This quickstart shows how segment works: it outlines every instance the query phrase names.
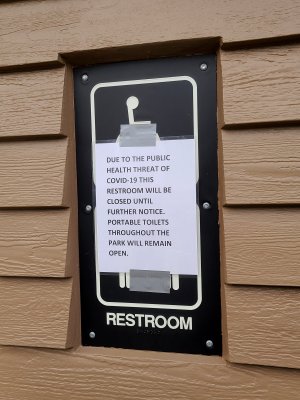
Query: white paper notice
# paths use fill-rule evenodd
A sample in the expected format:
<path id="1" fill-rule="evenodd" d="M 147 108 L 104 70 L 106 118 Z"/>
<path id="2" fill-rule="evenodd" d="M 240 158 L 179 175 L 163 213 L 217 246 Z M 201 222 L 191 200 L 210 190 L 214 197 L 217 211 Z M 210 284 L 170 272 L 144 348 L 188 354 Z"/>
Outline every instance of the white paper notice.
<path id="1" fill-rule="evenodd" d="M 196 181 L 195 150 L 195 139 L 181 139 L 179 140 L 161 140 L 153 147 L 121 147 L 116 143 L 97 143 L 95 149 L 95 162 L 96 172 L 95 176 L 96 194 L 96 242 L 98 271 L 103 272 L 127 272 L 131 269 L 144 270 L 168 271 L 172 274 L 198 275 L 197 248 Z"/>

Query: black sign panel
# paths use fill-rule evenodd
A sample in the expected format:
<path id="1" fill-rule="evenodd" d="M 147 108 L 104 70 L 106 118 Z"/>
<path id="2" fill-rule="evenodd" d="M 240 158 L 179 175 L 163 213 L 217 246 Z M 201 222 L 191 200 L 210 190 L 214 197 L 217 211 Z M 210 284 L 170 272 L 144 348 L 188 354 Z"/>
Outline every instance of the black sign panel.
<path id="1" fill-rule="evenodd" d="M 75 97 L 78 187 L 82 328 L 82 345 L 208 354 L 221 354 L 221 337 L 217 181 L 216 74 L 215 55 L 192 57 L 138 61 L 99 65 L 75 70 Z"/>

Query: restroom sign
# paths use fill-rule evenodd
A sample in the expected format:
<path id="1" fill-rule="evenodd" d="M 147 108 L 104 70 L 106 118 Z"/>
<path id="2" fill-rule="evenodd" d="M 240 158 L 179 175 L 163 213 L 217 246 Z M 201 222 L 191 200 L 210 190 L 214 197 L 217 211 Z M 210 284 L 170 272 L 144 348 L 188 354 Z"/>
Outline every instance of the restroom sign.
<path id="1" fill-rule="evenodd" d="M 75 72 L 75 88 L 79 214 L 79 223 L 83 345 L 91 345 L 210 354 L 219 354 L 221 345 L 220 324 L 219 263 L 217 212 L 217 178 L 215 100 L 215 56 L 207 56 L 208 71 L 200 71 L 201 57 L 122 63 L 79 69 Z M 88 79 L 83 80 L 81 75 L 87 75 Z"/>

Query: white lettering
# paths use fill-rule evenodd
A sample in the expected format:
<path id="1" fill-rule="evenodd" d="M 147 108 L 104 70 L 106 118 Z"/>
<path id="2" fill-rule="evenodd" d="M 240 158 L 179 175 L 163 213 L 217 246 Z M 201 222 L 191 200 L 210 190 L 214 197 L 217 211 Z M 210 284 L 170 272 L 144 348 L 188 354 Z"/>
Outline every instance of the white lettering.
<path id="1" fill-rule="evenodd" d="M 138 327 L 141 327 L 142 325 L 142 317 L 144 317 L 144 315 L 142 314 L 135 314 L 135 316 L 138 320 Z"/>
<path id="2" fill-rule="evenodd" d="M 178 329 L 181 330 L 192 330 L 192 317 L 174 316 L 166 317 L 162 315 L 155 316 L 150 314 L 136 314 L 128 313 L 130 314 L 107 312 L 106 315 L 106 325 L 123 326 L 132 327 L 136 326 L 140 327 L 161 329 L 168 328 L 174 330 Z"/>
<path id="3" fill-rule="evenodd" d="M 135 325 L 135 321 L 134 316 L 133 314 L 126 314 L 126 325 L 129 326 L 133 326 Z"/>
<path id="4" fill-rule="evenodd" d="M 109 326 L 111 321 L 113 325 L 116 325 L 116 314 L 114 313 L 106 313 L 107 321 L 107 326 L 108 324 Z"/>
<path id="5" fill-rule="evenodd" d="M 162 329 L 166 327 L 167 323 L 167 321 L 165 317 L 160 315 L 156 317 L 155 320 L 156 327 L 159 327 L 157 328 Z M 159 323 L 160 318 L 163 321 L 161 325 Z"/>
<path id="6" fill-rule="evenodd" d="M 120 326 L 125 326 L 125 313 L 117 313 L 117 325 Z"/>
<path id="7" fill-rule="evenodd" d="M 150 324 L 152 328 L 155 328 L 155 317 L 152 315 L 145 315 L 145 326 L 146 328 L 149 327 Z"/>
<path id="8" fill-rule="evenodd" d="M 177 317 L 171 316 L 168 320 L 168 327 L 171 329 L 178 329 L 179 323 L 179 321 Z M 172 326 L 171 321 L 175 321 L 175 324 L 173 325 Z M 180 318 L 182 318 L 181 316 Z"/>
<path id="9" fill-rule="evenodd" d="M 188 317 L 186 321 L 184 318 L 185 317 L 180 316 L 180 329 L 188 330 L 192 330 L 192 317 Z"/>

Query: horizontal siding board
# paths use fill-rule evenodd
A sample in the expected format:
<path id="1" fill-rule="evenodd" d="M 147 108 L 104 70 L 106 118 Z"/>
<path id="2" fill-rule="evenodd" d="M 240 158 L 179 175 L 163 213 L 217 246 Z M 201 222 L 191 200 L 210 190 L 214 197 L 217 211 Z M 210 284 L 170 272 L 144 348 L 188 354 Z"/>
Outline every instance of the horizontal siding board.
<path id="1" fill-rule="evenodd" d="M 0 99 L 1 103 L 0 112 L 0 138 L 6 138 L 28 136 L 40 136 L 44 135 L 53 136 L 61 135 L 61 121 L 65 68 L 56 68 L 54 69 L 24 72 L 6 73 L 0 73 Z"/>
<path id="2" fill-rule="evenodd" d="M 224 119 L 225 125 L 286 121 L 300 121 L 299 108 L 300 110 L 300 45 L 281 45 L 283 46 L 247 50 L 231 51 L 229 52 L 225 51 L 221 52 L 222 77 L 223 81 L 223 97 Z"/>
<path id="3" fill-rule="evenodd" d="M 223 43 L 229 45 L 237 44 L 243 42 L 249 42 L 253 43 L 257 41 L 262 41 L 266 38 L 274 39 L 294 35 L 298 35 L 300 31 L 299 15 L 300 11 L 300 2 L 293 0 L 283 3 L 279 0 L 266 0 L 262 1 L 256 0 L 251 2 L 240 0 L 236 0 L 224 3 L 223 7 L 228 10 L 228 16 L 226 22 L 226 30 L 222 29 Z M 216 6 L 221 4 L 216 0 Z M 220 24 L 220 19 L 217 20 Z"/>
<path id="4" fill-rule="evenodd" d="M 70 275 L 70 271 L 72 267 L 70 264 L 71 254 L 67 254 L 69 236 L 70 214 L 70 210 L 11 210 L 5 211 L 1 210 L 0 215 L 0 276 L 49 277 L 64 277 Z M 69 244 L 74 246 L 74 242 Z"/>
<path id="5" fill-rule="evenodd" d="M 65 348 L 68 338 L 69 315 L 71 303 L 72 283 L 72 279 L 45 279 L 23 278 L 8 278 L 0 277 L 0 345 Z"/>
<path id="6" fill-rule="evenodd" d="M 1 189 L 0 198 L 0 207 L 30 207 L 63 206 L 69 204 L 65 204 L 64 181 L 65 170 L 67 159 L 67 149 L 68 143 L 67 139 L 62 139 L 58 140 L 29 141 L 5 142 L 0 143 L 0 185 Z"/>
<path id="7" fill-rule="evenodd" d="M 300 368 L 300 290 L 297 288 L 277 288 L 237 286 L 226 285 L 225 288 L 225 301 L 227 330 L 228 360 L 236 363 L 266 365 L 273 366 L 295 368 Z"/>
<path id="8" fill-rule="evenodd" d="M 232 366 L 227 364 L 219 357 L 208 357 L 196 355 L 185 355 L 97 348 L 81 348 L 69 351 L 50 351 L 44 350 L 0 347 L 0 383 L 1 389 L 0 400 L 16 399 L 29 400 L 41 399 L 46 400 L 60 400 L 68 398 L 75 400 L 92 400 L 105 399 L 109 400 L 124 399 L 167 400 L 171 399 L 232 400 L 294 400 L 298 399 L 300 384 L 300 371 L 246 366 Z"/>
<path id="9" fill-rule="evenodd" d="M 294 127 L 292 128 L 256 129 L 248 130 L 222 131 L 222 145 L 225 199 L 225 205 L 238 205 L 281 204 L 300 204 L 300 128 Z"/>
<path id="10" fill-rule="evenodd" d="M 185 39 L 223 37 L 224 43 L 233 43 L 281 37 L 299 34 L 300 26 L 299 22 L 300 10 L 299 2 L 292 0 L 281 1 L 277 0 L 254 0 L 250 3 L 245 1 L 235 0 L 224 2 L 217 0 L 202 0 L 200 5 L 198 0 L 188 0 L 183 4 L 181 0 L 156 0 L 150 3 L 146 0 L 132 0 L 125 2 L 116 2 L 108 7 L 106 1 L 91 0 L 88 7 L 80 0 L 50 0 L 38 2 L 34 1 L 1 3 L 0 20 L 1 50 L 1 66 L 45 62 L 52 62 L 58 59 L 58 54 L 74 53 L 79 51 L 130 46 L 176 40 L 181 41 Z"/>
<path id="11" fill-rule="evenodd" d="M 296 208 L 265 208 L 243 209 L 223 207 L 223 218 L 225 249 L 226 282 L 231 284 L 293 286 L 300 286 L 300 269 L 299 265 L 300 255 L 300 209 Z"/>

